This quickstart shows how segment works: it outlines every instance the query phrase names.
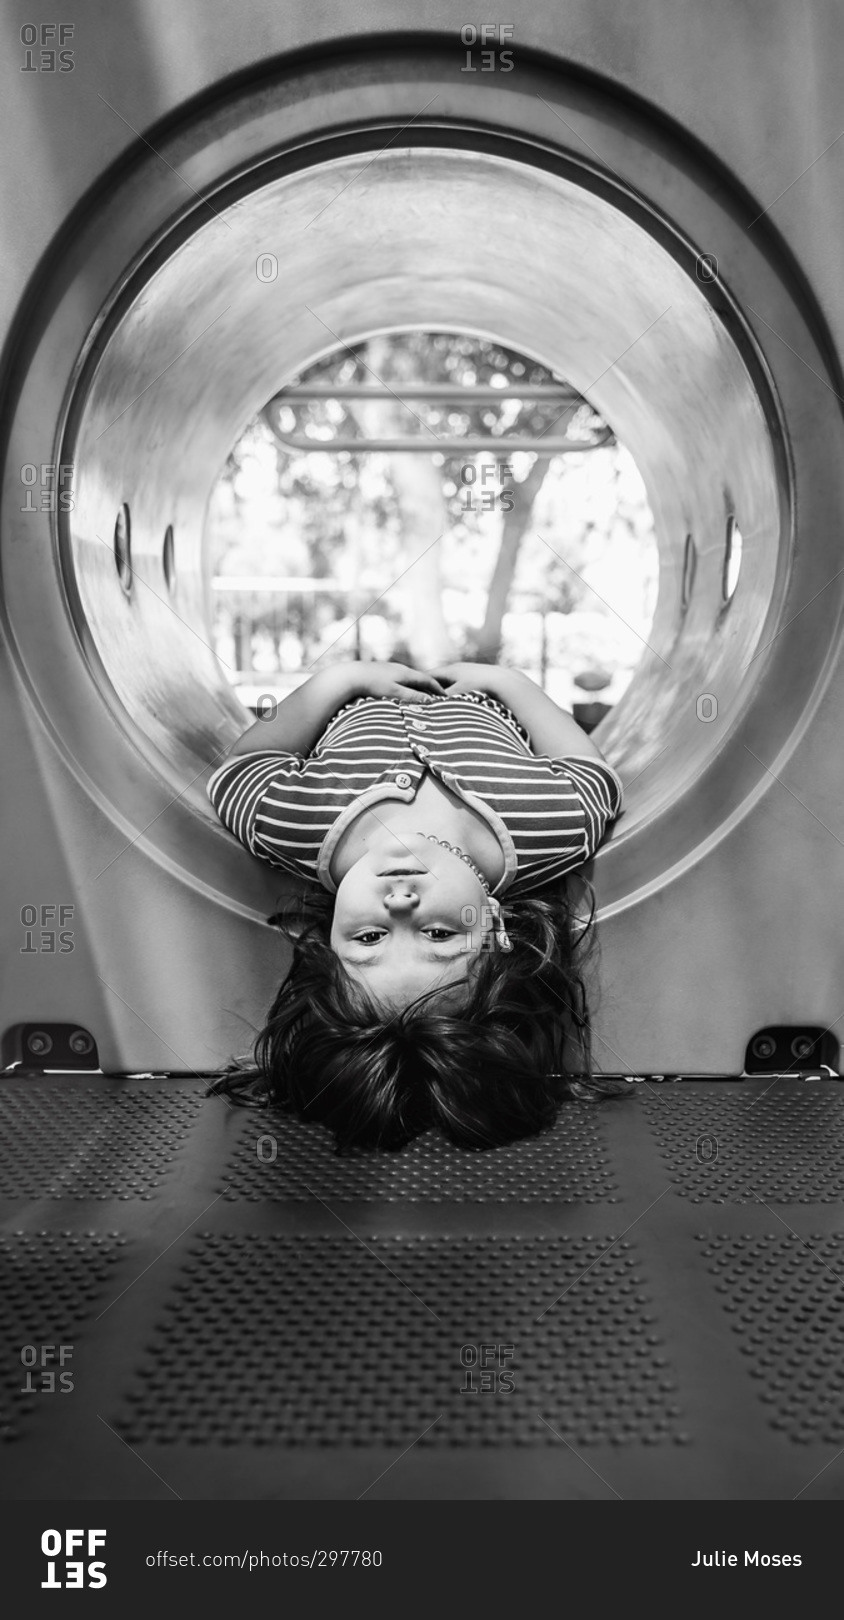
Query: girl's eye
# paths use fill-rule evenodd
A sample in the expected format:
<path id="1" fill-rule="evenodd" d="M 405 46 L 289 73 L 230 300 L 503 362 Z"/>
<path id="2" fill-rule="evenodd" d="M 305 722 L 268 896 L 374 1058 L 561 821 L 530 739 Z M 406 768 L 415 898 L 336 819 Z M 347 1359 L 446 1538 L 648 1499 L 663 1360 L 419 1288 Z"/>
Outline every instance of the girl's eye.
<path id="1" fill-rule="evenodd" d="M 384 931 L 378 930 L 369 930 L 353 937 L 355 942 L 370 945 L 377 943 L 384 937 Z M 455 931 L 443 928 L 430 928 L 425 930 L 427 936 L 437 943 L 445 941 L 455 936 Z"/>

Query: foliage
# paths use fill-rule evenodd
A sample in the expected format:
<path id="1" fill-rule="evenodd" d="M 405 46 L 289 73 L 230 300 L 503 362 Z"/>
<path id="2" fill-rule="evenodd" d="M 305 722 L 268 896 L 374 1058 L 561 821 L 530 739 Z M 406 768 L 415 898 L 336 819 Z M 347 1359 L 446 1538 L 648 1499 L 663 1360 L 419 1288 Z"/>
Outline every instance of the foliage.
<path id="1" fill-rule="evenodd" d="M 278 644 L 281 620 L 290 646 L 298 645 L 300 659 L 353 656 L 363 634 L 363 655 L 427 661 L 476 653 L 480 636 L 489 655 L 496 657 L 513 608 L 559 614 L 607 611 L 583 575 L 622 534 L 653 577 L 653 525 L 643 490 L 626 452 L 616 445 L 583 453 L 543 457 L 527 451 L 511 454 L 501 479 L 492 453 L 439 452 L 434 446 L 443 435 L 592 436 L 603 424 L 586 402 L 561 412 L 559 401 L 519 401 L 503 391 L 500 404 L 401 401 L 402 382 L 508 385 L 555 382 L 548 368 L 499 344 L 466 335 L 418 332 L 383 336 L 343 348 L 314 365 L 298 381 L 333 384 L 384 381 L 395 393 L 385 402 L 271 400 L 233 448 L 215 490 L 209 514 L 212 573 L 299 576 L 338 581 L 338 590 L 283 597 L 225 593 L 217 615 L 223 632 L 239 614 Z M 412 432 L 431 438 L 431 457 L 396 453 L 287 450 L 275 431 L 313 436 L 316 445 L 336 437 L 392 436 Z M 365 609 L 364 631 L 352 627 Z"/>

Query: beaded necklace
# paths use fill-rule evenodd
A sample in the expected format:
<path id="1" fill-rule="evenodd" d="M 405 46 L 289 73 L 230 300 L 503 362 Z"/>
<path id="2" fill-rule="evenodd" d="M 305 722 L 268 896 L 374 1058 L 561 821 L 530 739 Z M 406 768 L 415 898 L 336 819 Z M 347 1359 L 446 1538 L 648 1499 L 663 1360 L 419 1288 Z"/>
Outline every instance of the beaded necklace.
<path id="1" fill-rule="evenodd" d="M 483 874 L 467 854 L 460 848 L 432 834 L 422 834 L 430 841 L 435 842 L 457 856 L 470 867 L 482 885 L 488 897 L 492 897 L 489 885 Z"/>

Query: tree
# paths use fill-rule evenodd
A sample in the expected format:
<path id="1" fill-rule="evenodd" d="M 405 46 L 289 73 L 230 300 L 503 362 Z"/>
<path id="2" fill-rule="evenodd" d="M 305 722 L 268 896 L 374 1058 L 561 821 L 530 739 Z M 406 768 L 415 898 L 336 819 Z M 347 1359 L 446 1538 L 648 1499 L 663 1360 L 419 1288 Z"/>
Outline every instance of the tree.
<path id="1" fill-rule="evenodd" d="M 404 567 L 401 572 L 402 638 L 415 665 L 427 669 L 448 660 L 455 654 L 443 613 L 440 543 L 449 525 L 441 471 L 429 456 L 415 453 L 387 452 L 389 476 L 396 499 L 401 530 Z M 419 356 L 384 335 L 371 339 L 361 355 L 361 367 L 372 377 L 395 386 L 398 395 L 403 382 L 419 380 Z M 408 432 L 408 410 L 397 397 L 382 401 L 350 401 L 346 412 L 364 437 L 389 439 Z"/>

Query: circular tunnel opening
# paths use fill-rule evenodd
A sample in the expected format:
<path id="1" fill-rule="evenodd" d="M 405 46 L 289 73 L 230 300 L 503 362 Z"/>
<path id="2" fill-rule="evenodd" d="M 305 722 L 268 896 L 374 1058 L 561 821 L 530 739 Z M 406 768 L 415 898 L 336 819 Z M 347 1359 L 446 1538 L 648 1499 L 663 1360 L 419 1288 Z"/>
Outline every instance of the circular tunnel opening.
<path id="1" fill-rule="evenodd" d="M 209 499 L 205 540 L 213 597 L 212 643 L 238 696 L 255 713 L 285 696 L 317 669 L 352 659 L 397 660 L 424 669 L 456 659 L 519 666 L 591 732 L 622 697 L 646 648 L 656 600 L 659 555 L 645 487 L 634 461 L 593 407 L 532 358 L 470 334 L 420 332 L 380 334 L 366 343 L 339 348 L 266 403 L 233 447 Z"/>
<path id="2" fill-rule="evenodd" d="M 615 904 L 653 884 L 711 835 L 753 784 L 746 759 L 726 797 L 702 797 L 680 825 L 669 814 L 716 760 L 761 670 L 751 660 L 787 569 L 788 520 L 772 433 L 773 411 L 734 336 L 709 302 L 709 288 L 618 202 L 563 173 L 496 152 L 424 145 L 373 152 L 360 185 L 361 154 L 334 157 L 257 184 L 185 239 L 117 305 L 78 393 L 65 451 L 75 468 L 75 504 L 62 534 L 63 556 L 96 670 L 181 791 L 215 761 L 243 727 L 243 706 L 213 645 L 213 582 L 205 536 L 211 490 L 231 448 L 267 401 L 346 345 L 360 345 L 380 333 L 442 332 L 500 344 L 569 381 L 624 446 L 642 477 L 659 553 L 659 593 L 641 659 L 627 688 L 601 724 L 598 742 L 628 784 L 627 808 L 600 860 L 616 860 Z M 132 591 L 124 594 L 104 542 L 124 506 L 132 515 Z M 161 535 L 171 524 L 179 601 L 171 600 L 162 567 Z M 718 692 L 718 725 L 700 718 L 700 694 Z M 211 816 L 200 782 L 187 792 L 198 815 Z M 735 575 L 736 534 L 743 536 L 742 569 Z M 649 847 L 636 838 L 662 821 Z M 615 855 L 625 843 L 633 851 L 620 866 Z M 518 221 L 518 230 L 500 231 L 501 220 Z"/>

